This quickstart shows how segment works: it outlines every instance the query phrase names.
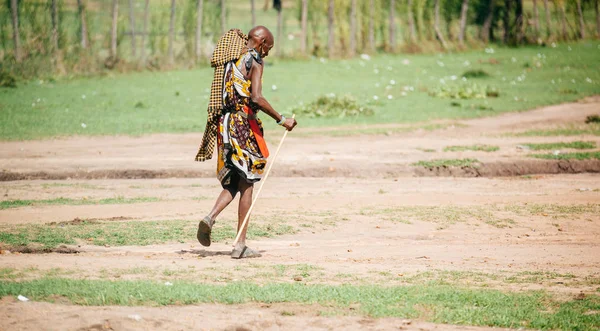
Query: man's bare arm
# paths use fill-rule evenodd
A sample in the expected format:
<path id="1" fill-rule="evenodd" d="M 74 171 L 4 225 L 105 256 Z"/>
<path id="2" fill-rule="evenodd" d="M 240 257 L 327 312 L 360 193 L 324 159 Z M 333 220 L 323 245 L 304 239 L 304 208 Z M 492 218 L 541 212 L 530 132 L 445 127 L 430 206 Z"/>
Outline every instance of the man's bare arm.
<path id="1" fill-rule="evenodd" d="M 262 83 L 263 65 L 254 62 L 251 69 L 251 98 L 252 102 L 259 106 L 262 110 L 274 119 L 275 121 L 280 122 L 282 118 L 281 114 L 276 111 L 264 97 L 262 94 Z M 287 118 L 282 125 L 290 132 L 297 124 L 295 120 L 291 118 Z"/>

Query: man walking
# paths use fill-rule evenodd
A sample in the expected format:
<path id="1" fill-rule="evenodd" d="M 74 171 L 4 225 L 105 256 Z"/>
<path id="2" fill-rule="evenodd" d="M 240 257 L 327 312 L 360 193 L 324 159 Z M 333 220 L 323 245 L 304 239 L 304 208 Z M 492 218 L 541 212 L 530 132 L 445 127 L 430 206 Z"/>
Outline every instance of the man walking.
<path id="1" fill-rule="evenodd" d="M 208 111 L 207 125 L 196 160 L 203 161 L 211 158 L 216 142 L 218 155 L 217 166 L 217 176 L 223 188 L 211 211 L 199 224 L 197 238 L 203 246 L 211 246 L 211 231 L 217 217 L 239 191 L 240 197 L 238 212 L 238 232 L 242 231 L 239 240 L 231 254 L 231 258 L 242 258 L 261 257 L 260 253 L 245 245 L 247 226 L 240 228 L 252 202 L 253 185 L 261 179 L 265 169 L 269 152 L 263 136 L 262 122 L 256 115 L 260 109 L 271 117 L 280 125 L 289 131 L 293 130 L 297 123 L 294 118 L 287 118 L 276 111 L 262 95 L 263 60 L 269 53 L 275 41 L 272 34 L 265 26 L 258 26 L 250 30 L 247 36 L 237 29 L 229 30 L 219 41 L 211 58 L 211 64 L 215 69 Z"/>

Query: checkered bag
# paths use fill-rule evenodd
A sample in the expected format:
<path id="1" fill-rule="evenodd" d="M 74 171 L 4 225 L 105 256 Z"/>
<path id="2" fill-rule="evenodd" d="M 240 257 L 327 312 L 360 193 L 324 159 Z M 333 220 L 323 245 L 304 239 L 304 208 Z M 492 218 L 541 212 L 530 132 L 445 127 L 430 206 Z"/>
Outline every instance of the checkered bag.
<path id="1" fill-rule="evenodd" d="M 228 62 L 238 59 L 247 43 L 248 37 L 238 29 L 231 29 L 219 40 L 213 53 L 211 60 L 211 66 L 215 68 L 213 80 L 211 87 L 210 99 L 207 111 L 208 113 L 206 128 L 198 151 L 194 160 L 202 162 L 212 158 L 213 153 L 216 143 L 216 138 L 219 118 L 221 115 L 224 104 L 222 94 L 225 66 Z"/>

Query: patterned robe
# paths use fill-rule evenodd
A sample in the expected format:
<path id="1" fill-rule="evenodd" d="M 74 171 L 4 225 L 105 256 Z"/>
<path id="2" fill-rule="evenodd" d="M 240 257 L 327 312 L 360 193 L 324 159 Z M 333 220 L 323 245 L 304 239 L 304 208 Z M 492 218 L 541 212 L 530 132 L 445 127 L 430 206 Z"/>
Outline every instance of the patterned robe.
<path id="1" fill-rule="evenodd" d="M 241 178 L 249 183 L 255 183 L 262 178 L 266 164 L 266 160 L 269 152 L 263 137 L 263 130 L 261 121 L 255 116 L 259 109 L 251 101 L 250 95 L 251 81 L 246 79 L 241 71 L 244 67 L 248 73 L 254 61 L 263 64 L 256 50 L 249 50 L 236 61 L 232 61 L 226 65 L 224 77 L 223 92 L 224 113 L 219 122 L 219 131 L 217 137 L 217 149 L 218 153 L 217 170 L 217 176 L 224 188 L 236 186 Z"/>

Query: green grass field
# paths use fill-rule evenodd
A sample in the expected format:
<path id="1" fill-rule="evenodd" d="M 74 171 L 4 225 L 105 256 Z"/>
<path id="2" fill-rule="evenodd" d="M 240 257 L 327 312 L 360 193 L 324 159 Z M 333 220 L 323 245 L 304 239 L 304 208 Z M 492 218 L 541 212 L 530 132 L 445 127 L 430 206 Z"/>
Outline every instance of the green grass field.
<path id="1" fill-rule="evenodd" d="M 375 109 L 372 116 L 321 118 L 297 117 L 301 127 L 339 126 L 357 124 L 426 122 L 438 119 L 459 119 L 493 115 L 504 112 L 525 110 L 545 105 L 576 100 L 586 96 L 600 93 L 600 44 L 586 42 L 572 45 L 561 44 L 555 47 L 496 48 L 492 55 L 481 50 L 455 54 L 421 55 L 381 55 L 368 60 L 357 59 L 345 60 L 267 61 L 264 77 L 264 94 L 279 112 L 290 114 L 288 109 L 313 101 L 319 96 L 333 93 L 337 96 L 350 95 L 361 104 Z M 58 81 L 42 79 L 19 84 L 17 88 L 0 88 L 0 140 L 22 140 L 74 135 L 138 135 L 154 133 L 202 132 L 204 128 L 212 69 L 204 68 L 195 70 L 153 73 L 149 72 L 86 78 L 66 79 Z M 497 91 L 498 97 L 459 99 L 431 96 L 430 92 L 445 86 L 455 90 L 471 89 L 474 83 L 478 89 Z M 468 79 L 465 83 L 461 78 L 466 71 L 482 69 L 489 77 Z M 267 128 L 275 128 L 273 121 L 263 116 Z"/>

